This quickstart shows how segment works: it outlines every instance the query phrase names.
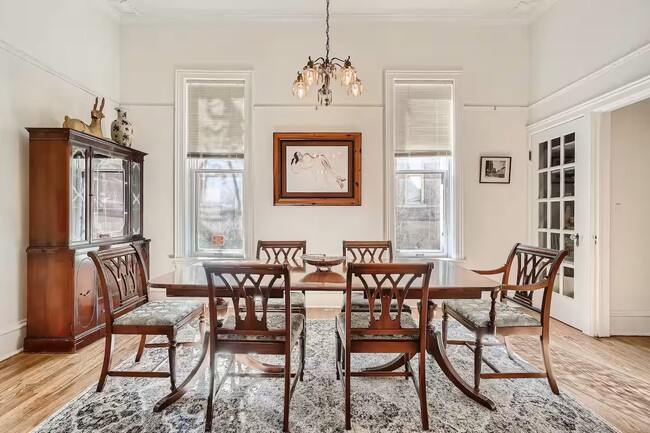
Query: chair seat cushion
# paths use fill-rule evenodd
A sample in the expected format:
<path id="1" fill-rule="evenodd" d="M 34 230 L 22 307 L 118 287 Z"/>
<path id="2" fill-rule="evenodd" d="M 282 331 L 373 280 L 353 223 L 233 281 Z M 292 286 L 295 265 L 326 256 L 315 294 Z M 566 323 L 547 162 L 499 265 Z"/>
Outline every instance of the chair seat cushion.
<path id="1" fill-rule="evenodd" d="M 204 302 L 200 300 L 188 300 L 186 301 L 151 301 L 115 319 L 114 326 L 174 326 L 190 315 L 194 314 L 198 310 L 203 308 Z"/>
<path id="2" fill-rule="evenodd" d="M 284 341 L 285 335 L 251 335 L 229 334 L 223 334 L 217 333 L 217 339 L 245 341 Z M 300 336 L 305 325 L 305 317 L 303 314 L 291 313 L 291 345 L 293 346 Z M 282 313 L 267 313 L 267 326 L 270 331 L 285 330 L 285 315 Z M 235 330 L 235 316 L 231 314 L 227 316 L 219 330 Z"/>
<path id="3" fill-rule="evenodd" d="M 488 326 L 489 322 L 489 314 L 491 307 L 491 300 L 477 299 L 465 299 L 461 300 L 453 300 L 445 301 L 445 309 L 449 311 L 452 315 L 457 315 L 464 319 L 477 328 L 483 328 Z M 495 321 L 496 327 L 528 327 L 541 326 L 541 322 L 537 319 L 528 315 L 519 309 L 508 305 L 503 302 L 497 301 L 495 304 L 496 317 Z"/>
<path id="4" fill-rule="evenodd" d="M 397 339 L 404 340 L 419 340 L 419 334 L 406 335 L 392 334 L 388 334 L 388 330 L 386 335 L 364 335 L 352 333 L 351 340 L 393 340 Z M 369 312 L 351 312 L 351 329 L 368 328 L 369 326 Z M 401 327 L 407 329 L 418 329 L 418 324 L 414 317 L 409 313 L 402 313 L 400 319 Z M 336 323 L 337 329 L 342 338 L 345 338 L 345 317 L 346 313 L 342 312 L 336 318 Z"/>
<path id="5" fill-rule="evenodd" d="M 360 312 L 369 311 L 369 304 L 368 299 L 365 298 L 362 292 L 352 292 L 351 311 L 356 312 Z M 397 312 L 398 308 L 397 299 L 392 299 L 390 306 L 390 312 Z M 376 301 L 374 304 L 374 312 L 381 312 L 381 303 Z M 401 311 L 411 313 L 411 307 L 403 303 Z M 341 308 L 341 312 L 345 311 L 345 303 L 346 301 L 344 296 Z"/>

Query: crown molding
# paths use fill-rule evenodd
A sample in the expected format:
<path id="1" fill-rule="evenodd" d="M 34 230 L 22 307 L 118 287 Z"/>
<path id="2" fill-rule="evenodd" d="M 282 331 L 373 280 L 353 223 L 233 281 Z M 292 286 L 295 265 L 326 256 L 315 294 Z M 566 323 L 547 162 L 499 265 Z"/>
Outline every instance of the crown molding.
<path id="1" fill-rule="evenodd" d="M 529 108 L 533 109 L 545 104 L 589 82 L 638 57 L 650 52 L 650 42 L 649 42 L 635 50 L 593 72 L 542 98 L 530 104 Z"/>
<path id="2" fill-rule="evenodd" d="M 141 12 L 137 14 L 122 14 L 121 22 L 123 26 L 153 25 L 160 24 L 182 24 L 230 22 L 321 22 L 325 19 L 323 14 L 269 14 L 247 13 L 223 13 L 208 10 L 187 12 L 178 11 L 172 12 Z M 331 14 L 330 18 L 339 22 L 436 22 L 466 24 L 495 25 L 528 26 L 530 20 L 526 17 L 501 15 L 484 15 L 441 13 L 433 13 L 423 13 L 383 14 Z"/>
<path id="3" fill-rule="evenodd" d="M 85 92 L 94 97 L 101 96 L 103 93 L 89 88 L 78 81 L 58 71 L 27 53 L 1 39 L 0 40 L 0 49 L 48 73 L 53 76 L 62 80 L 82 91 Z M 104 96 L 107 101 L 117 106 L 120 105 L 118 100 L 109 96 Z"/>
<path id="4" fill-rule="evenodd" d="M 582 103 L 540 120 L 527 126 L 530 134 L 534 134 L 580 117 L 589 112 L 605 112 L 612 111 L 645 99 L 650 98 L 650 74 L 646 76 L 606 93 L 602 94 Z"/>

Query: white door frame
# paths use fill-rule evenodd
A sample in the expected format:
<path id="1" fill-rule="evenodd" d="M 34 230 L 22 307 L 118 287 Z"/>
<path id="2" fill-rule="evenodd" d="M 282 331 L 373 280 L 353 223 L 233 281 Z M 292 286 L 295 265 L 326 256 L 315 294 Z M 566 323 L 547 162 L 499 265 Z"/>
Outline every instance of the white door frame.
<path id="1" fill-rule="evenodd" d="M 528 126 L 528 149 L 532 149 L 532 135 L 584 116 L 591 122 L 591 210 L 592 232 L 589 237 L 593 250 L 590 262 L 591 287 L 588 325 L 584 333 L 591 336 L 610 337 L 610 293 L 611 281 L 610 270 L 611 196 L 611 167 L 610 163 L 611 143 L 610 112 L 646 99 L 650 97 L 650 75 L 625 85 Z M 533 240 L 531 225 L 532 196 L 529 192 L 527 207 L 528 233 L 529 241 Z M 532 184 L 530 164 L 528 164 L 528 182 Z"/>

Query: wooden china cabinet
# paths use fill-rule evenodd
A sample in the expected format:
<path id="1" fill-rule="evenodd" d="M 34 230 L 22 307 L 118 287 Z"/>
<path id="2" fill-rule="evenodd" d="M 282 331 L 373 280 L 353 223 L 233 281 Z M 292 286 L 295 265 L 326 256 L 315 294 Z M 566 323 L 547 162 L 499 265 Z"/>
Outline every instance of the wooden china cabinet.
<path id="1" fill-rule="evenodd" d="M 140 249 L 148 268 L 149 240 L 143 237 L 143 166 L 145 153 L 119 145 L 109 140 L 65 128 L 26 128 L 29 132 L 29 246 L 27 250 L 27 326 L 24 350 L 28 352 L 72 352 L 103 337 L 105 333 L 103 303 L 98 290 L 98 280 L 94 266 L 87 253 L 94 250 L 105 249 L 118 244 L 133 243 Z"/>

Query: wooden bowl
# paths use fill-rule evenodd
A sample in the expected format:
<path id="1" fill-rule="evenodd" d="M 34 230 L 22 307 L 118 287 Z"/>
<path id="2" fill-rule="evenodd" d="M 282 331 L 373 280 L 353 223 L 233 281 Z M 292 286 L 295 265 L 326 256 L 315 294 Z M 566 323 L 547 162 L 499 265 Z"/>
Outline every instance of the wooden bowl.
<path id="1" fill-rule="evenodd" d="M 338 265 L 346 261 L 346 256 L 329 256 L 322 254 L 306 254 L 301 257 L 304 263 L 306 263 L 317 267 L 318 271 L 325 272 L 331 271 L 331 267 Z"/>

